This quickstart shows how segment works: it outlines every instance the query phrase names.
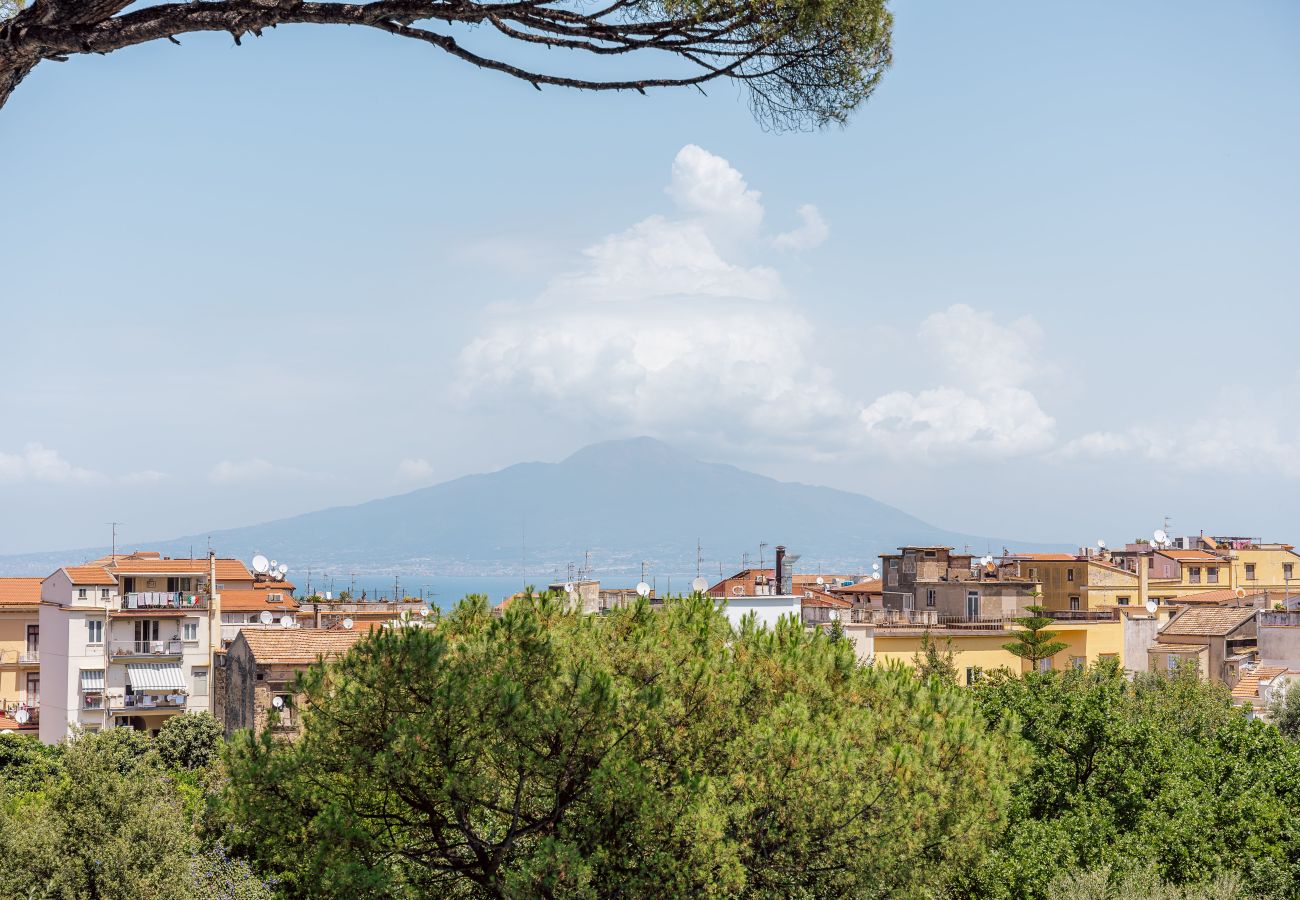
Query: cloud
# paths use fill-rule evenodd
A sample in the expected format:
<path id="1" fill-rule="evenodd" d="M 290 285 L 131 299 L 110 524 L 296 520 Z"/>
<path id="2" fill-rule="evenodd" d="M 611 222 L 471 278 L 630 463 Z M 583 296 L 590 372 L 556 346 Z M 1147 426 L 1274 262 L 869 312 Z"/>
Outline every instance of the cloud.
<path id="1" fill-rule="evenodd" d="M 813 248 L 824 242 L 829 237 L 829 227 L 817 207 L 811 204 L 804 204 L 797 210 L 803 223 L 800 227 L 791 231 L 779 234 L 772 239 L 773 246 L 785 250 L 804 250 Z"/>
<path id="2" fill-rule="evenodd" d="M 208 475 L 210 482 L 227 485 L 259 482 L 281 478 L 299 478 L 310 477 L 310 473 L 293 467 L 277 465 L 260 457 L 246 460 L 224 460 L 213 466 Z"/>
<path id="3" fill-rule="evenodd" d="M 125 484 L 134 485 L 143 485 L 156 484 L 167 480 L 171 477 L 167 474 L 156 470 L 143 470 L 121 476 L 118 480 Z"/>
<path id="4" fill-rule="evenodd" d="M 1040 453 L 1054 445 L 1055 420 L 1042 409 L 1035 395 L 1023 385 L 1041 371 L 1036 352 L 1043 335 L 1035 322 L 1025 317 L 1002 326 L 991 316 L 961 303 L 926 317 L 918 332 L 920 347 L 952 383 L 914 392 L 894 391 L 874 400 L 858 415 L 868 441 L 889 454 L 924 462 L 941 462 L 961 457 L 1006 458 Z"/>
<path id="5" fill-rule="evenodd" d="M 413 459 L 408 458 L 400 461 L 396 469 L 396 477 L 401 480 L 420 481 L 428 479 L 433 474 L 433 468 L 427 460 L 421 458 Z"/>
<path id="6" fill-rule="evenodd" d="M 11 454 L 0 452 L 0 483 L 16 483 L 35 482 L 51 484 L 84 483 L 104 480 L 105 476 L 98 472 L 76 466 L 64 459 L 58 451 L 44 446 L 40 443 L 28 443 L 19 453 Z"/>
<path id="7" fill-rule="evenodd" d="M 852 412 L 811 350 L 812 330 L 805 318 L 787 302 L 779 273 L 769 266 L 751 264 L 746 258 L 764 251 L 762 198 L 727 161 L 691 144 L 676 154 L 666 192 L 677 208 L 673 215 L 653 215 L 586 248 L 581 266 L 546 285 L 532 305 L 494 311 L 487 328 L 465 346 L 460 356 L 458 382 L 462 396 L 475 402 L 539 402 L 549 411 L 581 418 L 597 416 L 613 427 L 642 433 L 729 433 L 736 440 L 765 434 L 767 442 L 800 443 L 813 431 L 834 421 L 852 421 Z"/>
<path id="8" fill-rule="evenodd" d="M 1118 430 L 1090 432 L 1066 442 L 1050 455 L 1055 462 L 1095 461 L 1128 464 L 1141 460 L 1178 472 L 1201 472 L 1215 470 L 1270 472 L 1293 478 L 1300 477 L 1300 456 L 1294 448 L 1300 443 L 1300 434 L 1283 434 L 1276 425 L 1258 417 L 1227 416 L 1214 420 L 1198 420 L 1187 423 L 1163 423 L 1138 425 Z"/>

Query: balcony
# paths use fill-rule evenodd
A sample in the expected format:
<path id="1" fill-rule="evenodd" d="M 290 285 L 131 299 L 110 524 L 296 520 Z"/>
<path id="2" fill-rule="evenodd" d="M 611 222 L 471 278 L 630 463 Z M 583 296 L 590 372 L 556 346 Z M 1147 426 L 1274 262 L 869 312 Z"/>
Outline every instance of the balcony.
<path id="1" fill-rule="evenodd" d="M 146 712 L 150 710 L 169 710 L 184 709 L 186 701 L 186 696 L 177 694 L 160 695 L 146 694 L 132 694 L 118 698 L 112 698 L 110 702 L 113 710 L 129 709 L 138 712 Z"/>
<path id="2" fill-rule="evenodd" d="M 39 650 L 0 650 L 0 666 L 39 666 Z"/>
<path id="3" fill-rule="evenodd" d="M 183 653 L 183 644 L 179 638 L 163 640 L 139 640 L 114 641 L 110 643 L 110 656 L 113 661 L 118 661 L 130 659 L 180 657 Z"/>
<path id="4" fill-rule="evenodd" d="M 156 612 L 202 610 L 207 610 L 207 596 L 190 592 L 154 592 L 136 592 L 124 594 L 121 599 L 121 612 Z"/>
<path id="5" fill-rule="evenodd" d="M 36 727 L 39 723 L 39 702 L 6 701 L 0 704 L 0 715 L 11 720 L 20 727 L 25 728 Z M 21 711 L 25 713 L 25 721 L 19 721 Z"/>
<path id="6" fill-rule="evenodd" d="M 1028 616 L 1027 611 L 1003 616 L 962 616 L 942 615 L 934 610 L 853 609 L 851 613 L 851 622 L 855 624 L 874 624 L 877 628 L 888 629 L 892 628 L 916 630 L 930 628 L 966 631 L 993 632 L 1005 632 L 1018 627 L 1014 619 Z M 1044 615 L 1056 622 L 1109 622 L 1118 621 L 1118 611 L 1113 609 L 1083 611 L 1069 610 L 1047 610 Z"/>

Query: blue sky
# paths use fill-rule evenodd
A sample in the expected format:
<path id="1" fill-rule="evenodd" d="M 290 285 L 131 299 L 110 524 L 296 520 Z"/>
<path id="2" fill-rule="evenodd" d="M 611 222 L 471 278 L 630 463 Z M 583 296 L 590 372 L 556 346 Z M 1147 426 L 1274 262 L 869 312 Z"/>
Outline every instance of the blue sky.
<path id="1" fill-rule="evenodd" d="M 692 452 L 785 478 L 863 491 L 949 528 L 1054 541 L 1124 540 L 1171 518 L 1174 532 L 1205 530 L 1296 540 L 1300 476 L 1294 339 L 1300 317 L 1300 8 L 1293 3 L 896 4 L 895 66 L 846 128 L 780 136 L 759 129 L 735 86 L 643 96 L 540 91 L 378 34 L 282 28 L 238 46 L 219 34 L 38 68 L 0 114 L 4 166 L 0 440 L 0 553 L 104 543 L 108 520 L 123 520 L 127 543 L 239 524 L 382 495 L 527 459 L 557 459 L 592 440 L 652 433 Z"/>

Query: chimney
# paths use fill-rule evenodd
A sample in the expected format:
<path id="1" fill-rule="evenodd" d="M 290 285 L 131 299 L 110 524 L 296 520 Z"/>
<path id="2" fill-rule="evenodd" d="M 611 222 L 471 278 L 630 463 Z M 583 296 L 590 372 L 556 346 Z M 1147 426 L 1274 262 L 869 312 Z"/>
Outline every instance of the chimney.
<path id="1" fill-rule="evenodd" d="M 782 545 L 778 545 L 775 549 L 775 593 L 779 594 L 784 593 L 784 561 L 786 548 Z"/>

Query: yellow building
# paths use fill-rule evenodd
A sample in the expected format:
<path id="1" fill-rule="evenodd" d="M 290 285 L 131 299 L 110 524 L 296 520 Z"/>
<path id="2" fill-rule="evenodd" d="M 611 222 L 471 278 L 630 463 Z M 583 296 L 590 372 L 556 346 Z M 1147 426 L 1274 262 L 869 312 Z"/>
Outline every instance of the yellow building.
<path id="1" fill-rule="evenodd" d="M 1050 611 L 1096 611 L 1131 606 L 1140 608 L 1145 601 L 1141 599 L 1138 575 L 1102 556 L 1078 556 L 1067 554 L 1037 553 L 1007 557 L 1018 564 L 1021 575 L 1029 580 L 1039 582 L 1042 595 L 1038 603 Z"/>
<path id="2" fill-rule="evenodd" d="M 1293 591 L 1300 595 L 1300 556 L 1292 545 L 1237 538 L 1218 538 L 1203 536 L 1192 540 L 1200 542 L 1200 547 L 1176 548 L 1132 545 L 1116 553 L 1117 562 L 1135 572 L 1144 565 L 1149 574 L 1152 595 L 1177 597 L 1207 591 L 1240 588 L 1250 594 L 1269 592 L 1286 593 Z"/>
<path id="3" fill-rule="evenodd" d="M 21 727 L 12 717 L 19 708 L 30 710 L 26 726 L 34 729 L 36 722 L 35 710 L 39 707 L 39 607 L 42 578 L 0 578 L 0 729 Z"/>
<path id="4" fill-rule="evenodd" d="M 1005 649 L 1004 645 L 1015 641 L 1016 625 L 1009 623 L 987 623 L 987 627 L 928 627 L 913 625 L 876 625 L 870 640 L 870 657 L 878 664 L 897 662 L 910 666 L 921 647 L 923 637 L 927 632 L 942 651 L 947 648 L 950 639 L 960 683 L 968 683 L 977 672 L 1006 668 L 1018 673 L 1029 671 L 1030 664 Z M 1049 629 L 1068 647 L 1050 659 L 1050 668 L 1061 669 L 1091 665 L 1103 659 L 1114 659 L 1124 666 L 1124 625 L 1120 614 L 1111 617 L 1076 620 L 1057 620 Z"/>

